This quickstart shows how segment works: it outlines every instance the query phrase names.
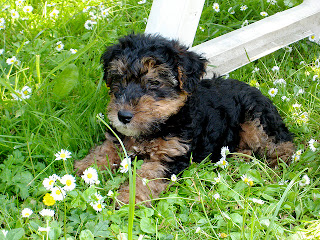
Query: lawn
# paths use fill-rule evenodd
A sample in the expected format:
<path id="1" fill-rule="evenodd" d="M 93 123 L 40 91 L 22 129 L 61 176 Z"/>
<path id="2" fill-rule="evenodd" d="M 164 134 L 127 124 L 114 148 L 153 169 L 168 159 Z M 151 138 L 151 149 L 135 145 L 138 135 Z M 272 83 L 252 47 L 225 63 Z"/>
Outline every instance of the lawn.
<path id="1" fill-rule="evenodd" d="M 116 42 L 119 37 L 133 32 L 140 33 L 144 31 L 152 2 L 133 0 L 50 1 L 30 0 L 3 0 L 0 6 L 0 239 L 151 239 L 167 240 L 172 239 L 320 239 L 320 192 L 319 188 L 320 112 L 320 54 L 319 35 L 302 40 L 230 73 L 228 77 L 238 79 L 258 88 L 274 102 L 289 129 L 294 133 L 297 150 L 290 165 L 281 162 L 276 169 L 269 168 L 263 158 L 248 158 L 240 154 L 232 153 L 225 166 L 216 165 L 205 158 L 201 164 L 191 163 L 190 167 L 179 175 L 170 179 L 170 186 L 150 208 L 140 205 L 135 208 L 134 216 L 129 215 L 129 205 L 116 210 L 117 189 L 132 173 L 112 172 L 92 166 L 83 176 L 77 176 L 72 168 L 74 160 L 83 158 L 93 146 L 104 140 L 108 90 L 102 78 L 100 57 L 106 46 Z M 205 4 L 194 43 L 198 44 L 297 5 L 303 1 L 291 0 L 208 0 Z M 137 159 L 137 168 L 142 163 Z"/>

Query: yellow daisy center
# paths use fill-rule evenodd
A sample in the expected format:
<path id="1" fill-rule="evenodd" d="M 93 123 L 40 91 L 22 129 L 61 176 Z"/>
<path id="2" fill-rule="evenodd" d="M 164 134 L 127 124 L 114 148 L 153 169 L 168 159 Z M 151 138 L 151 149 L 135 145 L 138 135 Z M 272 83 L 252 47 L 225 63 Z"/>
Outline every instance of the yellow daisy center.
<path id="1" fill-rule="evenodd" d="M 66 156 L 66 154 L 65 153 L 61 153 L 60 156 L 61 158 L 65 158 Z"/>
<path id="2" fill-rule="evenodd" d="M 72 182 L 71 180 L 67 180 L 66 183 L 67 186 L 71 186 Z"/>
<path id="3" fill-rule="evenodd" d="M 56 190 L 56 194 L 59 195 L 61 194 L 61 191 L 60 190 Z"/>
<path id="4" fill-rule="evenodd" d="M 100 205 L 99 203 L 97 206 L 98 209 L 101 209 L 102 207 L 101 203 Z"/>
<path id="5" fill-rule="evenodd" d="M 53 179 L 52 181 L 51 179 L 49 182 L 49 185 L 53 185 L 54 183 Z"/>
<path id="6" fill-rule="evenodd" d="M 227 163 L 224 159 L 222 162 L 222 165 L 226 165 Z"/>
<path id="7" fill-rule="evenodd" d="M 87 176 L 90 180 L 93 176 L 91 173 L 88 173 Z"/>
<path id="8" fill-rule="evenodd" d="M 249 185 L 252 186 L 253 186 L 253 181 L 249 181 Z"/>
<path id="9" fill-rule="evenodd" d="M 30 214 L 29 213 L 25 213 L 25 216 L 29 216 Z"/>

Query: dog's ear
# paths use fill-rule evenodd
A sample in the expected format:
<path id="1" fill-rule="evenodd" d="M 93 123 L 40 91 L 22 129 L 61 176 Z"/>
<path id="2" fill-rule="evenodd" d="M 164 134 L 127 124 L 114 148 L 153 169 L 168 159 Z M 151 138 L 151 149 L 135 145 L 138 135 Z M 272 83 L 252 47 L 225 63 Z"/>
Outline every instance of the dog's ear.
<path id="1" fill-rule="evenodd" d="M 177 64 L 176 69 L 177 67 L 178 80 L 180 85 L 180 89 L 189 93 L 192 93 L 195 89 L 197 85 L 205 73 L 206 66 L 208 61 L 203 57 L 194 52 L 188 51 L 187 48 L 180 46 L 182 45 L 177 45 L 176 48 L 178 51 L 177 60 Z"/>
<path id="2" fill-rule="evenodd" d="M 120 52 L 121 52 L 120 49 L 119 45 L 114 45 L 109 47 L 108 47 L 101 57 L 101 62 L 103 65 L 104 76 L 103 77 L 106 82 L 107 86 L 110 86 L 112 80 L 111 76 L 109 76 L 110 65 L 111 65 L 110 63 L 119 56 Z"/>

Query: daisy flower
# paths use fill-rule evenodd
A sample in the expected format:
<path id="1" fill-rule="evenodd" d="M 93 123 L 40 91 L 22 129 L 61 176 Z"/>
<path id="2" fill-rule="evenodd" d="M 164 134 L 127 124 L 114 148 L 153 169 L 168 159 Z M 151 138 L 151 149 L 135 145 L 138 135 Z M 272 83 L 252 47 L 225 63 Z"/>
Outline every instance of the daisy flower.
<path id="1" fill-rule="evenodd" d="M 309 143 L 309 148 L 310 148 L 312 152 L 314 152 L 318 149 L 315 147 L 315 144 L 317 141 L 313 139 L 311 139 L 310 141 L 309 139 L 308 145 Z"/>
<path id="2" fill-rule="evenodd" d="M 248 9 L 247 5 L 242 5 L 240 8 L 241 11 L 244 11 Z"/>
<path id="3" fill-rule="evenodd" d="M 40 211 L 39 214 L 44 217 L 48 216 L 49 217 L 53 217 L 55 213 L 54 210 L 48 209 L 44 209 Z"/>
<path id="4" fill-rule="evenodd" d="M 58 16 L 59 12 L 60 11 L 55 9 L 48 15 L 51 17 L 56 18 Z"/>
<path id="5" fill-rule="evenodd" d="M 84 27 L 88 30 L 92 30 L 95 24 L 96 26 L 97 22 L 96 21 L 88 20 L 87 20 L 84 25 Z"/>
<path id="6" fill-rule="evenodd" d="M 278 89 L 276 88 L 271 88 L 268 92 L 268 93 L 271 97 L 275 97 L 278 92 Z"/>
<path id="7" fill-rule="evenodd" d="M 278 71 L 281 69 L 277 66 L 274 66 L 272 69 L 273 72 Z"/>
<path id="8" fill-rule="evenodd" d="M 96 182 L 98 179 L 98 174 L 96 170 L 97 169 L 95 169 L 91 167 L 90 167 L 84 171 L 82 176 L 81 176 L 85 182 L 86 183 L 92 185 L 92 184 L 96 184 Z"/>
<path id="9" fill-rule="evenodd" d="M 33 7 L 31 6 L 25 6 L 23 9 L 23 11 L 27 13 L 31 13 L 33 11 Z"/>
<path id="10" fill-rule="evenodd" d="M 309 179 L 308 175 L 305 174 L 301 179 L 299 182 L 299 184 L 302 188 L 303 187 L 310 184 L 310 177 Z"/>
<path id="11" fill-rule="evenodd" d="M 70 52 L 73 54 L 75 54 L 79 51 L 76 49 L 72 49 L 71 47 Z"/>
<path id="12" fill-rule="evenodd" d="M 294 161 L 295 162 L 300 160 L 300 155 L 299 155 L 295 153 L 295 154 L 292 155 L 292 161 Z"/>
<path id="13" fill-rule="evenodd" d="M 57 51 L 60 51 L 64 49 L 64 44 L 60 41 L 59 41 L 55 44 L 57 45 L 56 48 Z"/>
<path id="14" fill-rule="evenodd" d="M 260 15 L 264 17 L 267 17 L 268 15 L 268 13 L 266 12 L 260 12 Z"/>
<path id="15" fill-rule="evenodd" d="M 277 0 L 268 0 L 266 1 L 272 5 L 275 5 L 277 2 Z"/>
<path id="16" fill-rule="evenodd" d="M 293 104 L 292 107 L 293 108 L 296 110 L 301 108 L 301 104 L 295 103 L 297 104 Z"/>
<path id="17" fill-rule="evenodd" d="M 224 157 L 226 157 L 229 153 L 230 155 L 230 151 L 228 147 L 228 146 L 225 146 L 221 148 L 221 156 Z"/>
<path id="18" fill-rule="evenodd" d="M 172 174 L 171 177 L 171 181 L 176 182 L 177 180 L 177 176 L 174 174 Z"/>
<path id="19" fill-rule="evenodd" d="M 14 55 L 12 58 L 8 58 L 6 61 L 7 64 L 10 65 L 14 64 L 19 65 L 20 61 L 18 60 L 17 59 Z"/>
<path id="20" fill-rule="evenodd" d="M 199 227 L 197 227 L 195 233 L 200 233 L 201 232 L 201 228 Z"/>
<path id="21" fill-rule="evenodd" d="M 101 11 L 101 15 L 104 19 L 105 18 L 109 15 L 109 9 L 104 9 L 102 10 Z"/>
<path id="22" fill-rule="evenodd" d="M 56 201 L 54 199 L 51 195 L 52 194 L 46 193 L 44 197 L 43 198 L 43 202 L 46 206 L 50 206 L 54 205 Z"/>
<path id="23" fill-rule="evenodd" d="M 105 117 L 103 113 L 101 113 L 101 112 L 97 114 L 96 117 L 100 117 L 103 121 Z M 98 118 L 98 120 L 99 120 L 99 119 Z"/>
<path id="24" fill-rule="evenodd" d="M 253 202 L 261 205 L 265 203 L 264 201 L 260 199 L 252 198 L 251 201 Z"/>
<path id="25" fill-rule="evenodd" d="M 0 25 L 4 25 L 5 23 L 5 19 L 4 18 L 0 18 Z"/>
<path id="26" fill-rule="evenodd" d="M 87 6 L 83 8 L 83 12 L 88 12 L 90 10 L 91 6 Z"/>
<path id="27" fill-rule="evenodd" d="M 29 208 L 24 208 L 21 213 L 22 217 L 27 218 L 28 218 L 32 215 L 33 211 Z"/>
<path id="28" fill-rule="evenodd" d="M 54 187 L 52 190 L 51 196 L 53 197 L 55 201 L 60 201 L 64 199 L 66 194 L 65 190 L 61 188 L 57 187 Z"/>
<path id="29" fill-rule="evenodd" d="M 276 85 L 286 85 L 286 81 L 282 78 L 275 80 L 274 83 Z"/>
<path id="30" fill-rule="evenodd" d="M 4 30 L 5 29 L 5 25 L 4 24 L 0 24 L 0 30 Z"/>
<path id="31" fill-rule="evenodd" d="M 11 17 L 14 19 L 20 18 L 18 17 L 20 16 L 19 13 L 15 10 L 11 10 L 10 13 L 11 13 Z"/>
<path id="32" fill-rule="evenodd" d="M 142 178 L 142 182 L 144 186 L 146 186 L 149 180 L 145 178 Z"/>
<path id="33" fill-rule="evenodd" d="M 71 152 L 67 150 L 63 149 L 61 149 L 61 151 L 55 154 L 56 159 L 54 160 L 67 160 L 67 158 L 71 158 Z"/>
<path id="34" fill-rule="evenodd" d="M 219 12 L 220 10 L 219 4 L 217 3 L 213 3 L 213 7 L 214 11 Z"/>
<path id="35" fill-rule="evenodd" d="M 107 194 L 108 197 L 113 197 L 114 195 L 113 191 L 111 190 L 109 190 Z"/>
<path id="36" fill-rule="evenodd" d="M 16 90 L 16 94 L 11 94 L 14 99 L 17 100 L 22 101 L 24 99 L 29 99 L 31 97 L 31 93 L 32 91 L 30 87 L 26 86 L 24 87 L 19 91 L 20 90 Z"/>
<path id="37" fill-rule="evenodd" d="M 214 199 L 216 200 L 220 199 L 220 194 L 219 193 L 215 193 L 213 196 Z"/>
<path id="38" fill-rule="evenodd" d="M 215 166 L 220 166 L 222 168 L 226 168 L 229 164 L 227 160 L 225 160 L 227 159 L 222 157 L 219 161 L 215 163 Z"/>
<path id="39" fill-rule="evenodd" d="M 15 1 L 15 2 L 17 6 L 22 6 L 22 5 L 24 2 L 24 0 L 19 0 Z"/>
<path id="40" fill-rule="evenodd" d="M 222 232 L 223 233 L 219 233 L 218 236 L 221 238 L 227 238 L 229 236 L 227 234 Z"/>
<path id="41" fill-rule="evenodd" d="M 44 179 L 43 181 L 43 185 L 46 189 L 47 190 L 52 190 L 57 179 L 56 177 L 52 175 L 53 176 L 49 176 L 49 177 Z"/>
<path id="42" fill-rule="evenodd" d="M 206 30 L 201 26 L 199 26 L 199 29 L 203 32 Z"/>
<path id="43" fill-rule="evenodd" d="M 95 210 L 98 212 L 101 212 L 102 210 L 105 206 L 105 205 L 98 201 L 99 202 L 90 203 L 90 204 L 93 208 Z"/>
<path id="44" fill-rule="evenodd" d="M 121 173 L 125 173 L 128 172 L 129 168 L 129 167 L 131 164 L 131 160 L 128 156 L 128 158 L 124 158 L 120 164 L 120 171 Z"/>
<path id="45" fill-rule="evenodd" d="M 40 232 L 47 232 L 47 234 L 50 230 L 51 229 L 49 225 L 48 227 L 39 227 L 38 230 Z"/>
<path id="46" fill-rule="evenodd" d="M 287 52 L 291 53 L 292 51 L 292 47 L 287 46 L 283 48 L 285 49 L 284 50 Z"/>
<path id="47" fill-rule="evenodd" d="M 281 99 L 283 101 L 288 101 L 286 102 L 291 101 L 289 100 L 291 99 L 286 96 L 282 96 Z"/>
<path id="48" fill-rule="evenodd" d="M 249 186 L 253 186 L 253 179 L 249 177 L 245 174 L 241 176 L 241 178 L 244 182 L 246 184 Z"/>
<path id="49" fill-rule="evenodd" d="M 221 177 L 220 173 L 218 173 L 218 177 L 214 178 L 215 182 L 217 183 L 221 182 Z"/>
<path id="50" fill-rule="evenodd" d="M 320 78 L 319 77 L 318 75 L 314 75 L 312 80 L 315 81 Z M 1 54 L 0 53 L 0 55 L 1 55 Z"/>
<path id="51" fill-rule="evenodd" d="M 314 35 L 309 36 L 308 40 L 309 38 L 309 41 L 317 43 L 319 43 L 319 37 L 313 34 Z"/>
<path id="52" fill-rule="evenodd" d="M 138 2 L 138 4 L 142 4 L 146 3 L 146 0 L 142 0 Z"/>
<path id="53" fill-rule="evenodd" d="M 249 21 L 247 20 L 246 20 L 241 24 L 241 28 L 246 26 L 249 25 Z"/>
<path id="54" fill-rule="evenodd" d="M 259 71 L 260 69 L 257 67 L 255 67 L 252 72 L 253 73 L 255 73 Z"/>
<path id="55" fill-rule="evenodd" d="M 304 123 L 308 122 L 309 119 L 308 114 L 307 112 L 304 112 L 299 115 L 299 120 Z"/>
<path id="56" fill-rule="evenodd" d="M 235 14 L 235 12 L 233 8 L 234 7 L 230 7 L 228 10 L 229 13 L 231 14 Z"/>
<path id="57" fill-rule="evenodd" d="M 61 176 L 60 182 L 65 185 L 63 188 L 63 190 L 68 191 L 73 191 L 71 190 L 75 189 L 76 185 L 76 180 L 74 176 L 67 174 L 62 177 Z"/>

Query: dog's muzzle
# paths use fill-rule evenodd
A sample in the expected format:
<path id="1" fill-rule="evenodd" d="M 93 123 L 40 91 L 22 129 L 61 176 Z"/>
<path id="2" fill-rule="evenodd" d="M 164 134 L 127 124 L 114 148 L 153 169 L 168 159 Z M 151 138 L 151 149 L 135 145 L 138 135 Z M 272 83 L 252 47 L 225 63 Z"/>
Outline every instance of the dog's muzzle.
<path id="1" fill-rule="evenodd" d="M 130 122 L 133 117 L 133 113 L 131 111 L 125 110 L 119 110 L 118 115 L 119 120 L 123 123 L 126 124 L 130 123 Z"/>

